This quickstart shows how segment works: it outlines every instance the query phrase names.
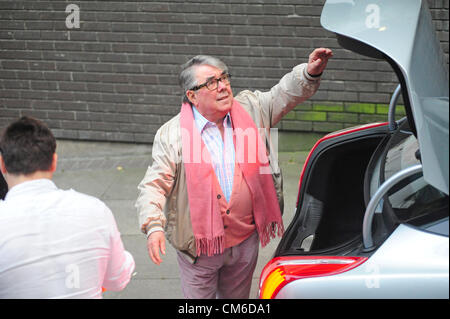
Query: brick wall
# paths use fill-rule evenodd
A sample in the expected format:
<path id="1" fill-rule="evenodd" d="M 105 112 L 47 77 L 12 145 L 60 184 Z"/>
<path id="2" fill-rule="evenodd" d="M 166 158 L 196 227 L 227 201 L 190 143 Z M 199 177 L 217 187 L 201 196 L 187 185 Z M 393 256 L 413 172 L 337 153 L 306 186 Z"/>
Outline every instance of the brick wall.
<path id="1" fill-rule="evenodd" d="M 182 94 L 177 83 L 179 66 L 192 56 L 198 54 L 217 55 L 228 64 L 233 75 L 234 93 L 245 88 L 265 90 L 275 84 L 279 78 L 299 62 L 305 61 L 312 48 L 322 46 L 333 48 L 335 55 L 324 76 L 320 90 L 311 100 L 299 106 L 279 124 L 279 128 L 286 131 L 327 132 L 360 123 L 386 119 L 387 105 L 391 93 L 396 86 L 395 77 L 387 63 L 359 56 L 339 48 L 333 35 L 320 27 L 319 18 L 324 0 L 220 0 L 124 1 L 37 1 L 0 1 L 0 128 L 21 115 L 32 115 L 47 122 L 58 138 L 151 143 L 158 127 L 178 112 Z M 439 38 L 448 61 L 448 0 L 428 0 Z M 80 29 L 67 29 L 65 7 L 71 3 L 80 6 Z"/>

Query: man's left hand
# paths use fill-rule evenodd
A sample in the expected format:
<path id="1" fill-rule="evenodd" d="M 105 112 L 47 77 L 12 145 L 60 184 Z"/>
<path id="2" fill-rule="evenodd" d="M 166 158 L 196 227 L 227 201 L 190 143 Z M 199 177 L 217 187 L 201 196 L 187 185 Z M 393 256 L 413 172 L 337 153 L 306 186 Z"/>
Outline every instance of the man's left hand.
<path id="1" fill-rule="evenodd" d="M 330 59 L 333 55 L 332 50 L 327 48 L 316 48 L 309 56 L 308 64 L 307 68 L 307 72 L 312 76 L 319 75 L 323 72 L 326 67 L 329 57 Z"/>

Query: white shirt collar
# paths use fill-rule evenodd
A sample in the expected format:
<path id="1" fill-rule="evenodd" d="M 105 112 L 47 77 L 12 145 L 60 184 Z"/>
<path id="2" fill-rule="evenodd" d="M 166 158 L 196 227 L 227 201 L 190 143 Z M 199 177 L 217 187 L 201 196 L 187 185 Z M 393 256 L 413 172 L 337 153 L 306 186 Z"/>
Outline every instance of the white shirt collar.
<path id="1" fill-rule="evenodd" d="M 7 193 L 5 198 L 5 202 L 7 200 L 31 191 L 41 191 L 45 189 L 45 190 L 52 189 L 56 190 L 57 188 L 53 181 L 52 180 L 43 178 L 44 179 L 38 179 L 24 182 L 14 186 Z"/>
<path id="2" fill-rule="evenodd" d="M 202 132 L 207 124 L 211 124 L 216 125 L 215 123 L 210 121 L 203 116 L 198 110 L 195 106 L 192 106 L 193 114 L 196 125 L 200 132 Z M 224 119 L 224 125 L 227 124 L 226 127 L 231 127 L 231 116 L 228 112 Z"/>

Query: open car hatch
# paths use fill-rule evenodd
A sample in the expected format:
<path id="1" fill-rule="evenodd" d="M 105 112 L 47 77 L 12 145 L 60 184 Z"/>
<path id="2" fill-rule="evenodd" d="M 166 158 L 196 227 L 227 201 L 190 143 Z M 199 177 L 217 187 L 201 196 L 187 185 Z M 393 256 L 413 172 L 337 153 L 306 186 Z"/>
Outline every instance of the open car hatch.
<path id="1" fill-rule="evenodd" d="M 418 0 L 403 0 L 389 1 L 389 10 L 385 1 L 361 0 L 327 0 L 324 6 L 321 17 L 321 23 L 324 28 L 336 34 L 339 42 L 342 47 L 367 56 L 387 60 L 396 72 L 402 87 L 402 96 L 410 126 L 418 138 L 424 177 L 427 182 L 443 192 L 449 195 L 449 137 L 449 81 L 448 72 L 444 67 L 444 55 L 437 39 L 429 10 L 426 1 Z M 402 39 L 403 46 L 398 45 L 398 39 Z M 392 10 L 392 6 L 398 6 L 398 10 Z M 397 12 L 402 12 L 402 17 L 397 16 Z"/>

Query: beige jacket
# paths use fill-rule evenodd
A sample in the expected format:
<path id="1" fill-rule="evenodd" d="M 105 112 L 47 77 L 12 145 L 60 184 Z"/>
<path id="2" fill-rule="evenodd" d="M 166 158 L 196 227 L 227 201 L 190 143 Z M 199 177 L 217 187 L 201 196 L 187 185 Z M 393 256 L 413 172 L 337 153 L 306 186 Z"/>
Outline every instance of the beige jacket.
<path id="1" fill-rule="evenodd" d="M 194 237 L 191 224 L 184 166 L 182 162 L 182 144 L 179 114 L 166 123 L 157 131 L 152 148 L 152 162 L 138 187 L 139 195 L 135 205 L 138 212 L 141 231 L 149 236 L 154 231 L 166 231 L 166 237 L 174 248 L 193 258 L 196 254 Z M 269 161 L 276 191 L 282 212 L 283 210 L 283 198 L 282 177 L 277 158 L 277 148 L 273 146 L 277 141 L 271 142 L 271 130 L 281 119 L 285 115 L 295 107 L 313 95 L 319 87 L 320 79 L 310 77 L 305 70 L 308 64 L 304 63 L 293 68 L 291 72 L 287 74 L 268 92 L 252 91 L 245 90 L 234 97 L 250 115 L 258 128 L 264 128 L 260 132 L 261 136 L 266 143 Z"/>

